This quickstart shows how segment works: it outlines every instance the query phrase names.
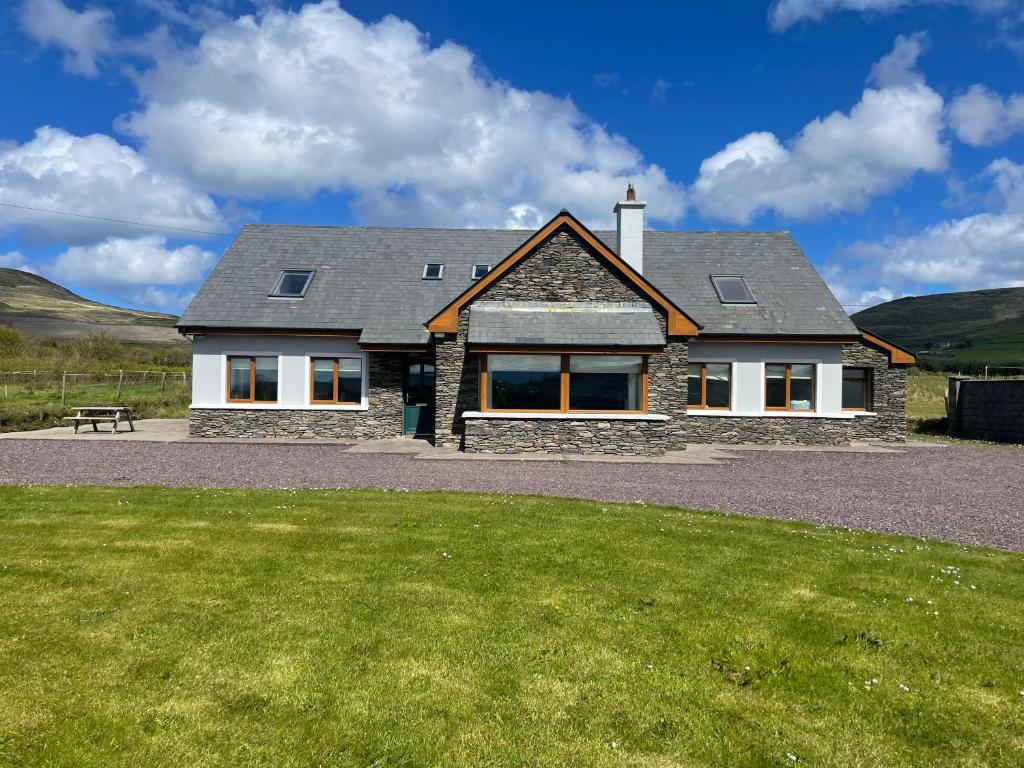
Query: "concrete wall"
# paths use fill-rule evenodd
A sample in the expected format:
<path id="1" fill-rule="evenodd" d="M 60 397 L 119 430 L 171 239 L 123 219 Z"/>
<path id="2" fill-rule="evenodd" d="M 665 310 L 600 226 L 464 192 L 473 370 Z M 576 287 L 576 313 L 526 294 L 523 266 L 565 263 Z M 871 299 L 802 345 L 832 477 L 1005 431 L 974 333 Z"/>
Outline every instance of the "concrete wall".
<path id="1" fill-rule="evenodd" d="M 947 410 L 950 434 L 970 439 L 979 439 L 1003 442 L 1024 443 L 1024 380 L 965 380 L 951 377 L 947 402 Z"/>

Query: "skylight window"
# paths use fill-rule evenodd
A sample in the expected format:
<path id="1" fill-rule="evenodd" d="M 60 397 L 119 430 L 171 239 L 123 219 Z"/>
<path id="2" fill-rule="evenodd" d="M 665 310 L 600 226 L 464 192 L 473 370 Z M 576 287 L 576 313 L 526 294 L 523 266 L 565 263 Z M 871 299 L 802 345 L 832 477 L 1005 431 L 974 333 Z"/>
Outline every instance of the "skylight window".
<path id="1" fill-rule="evenodd" d="M 725 304 L 755 304 L 756 301 L 742 276 L 730 275 L 712 275 L 710 278 L 721 302 Z"/>
<path id="2" fill-rule="evenodd" d="M 490 270 L 492 265 L 486 264 L 474 264 L 472 272 L 472 280 L 478 280 L 484 277 Z"/>
<path id="3" fill-rule="evenodd" d="M 439 263 L 427 263 L 424 267 L 422 279 L 437 280 L 442 279 L 444 265 Z"/>
<path id="4" fill-rule="evenodd" d="M 310 270 L 283 270 L 271 294 L 273 297 L 302 298 L 305 294 L 311 281 L 314 271 Z"/>

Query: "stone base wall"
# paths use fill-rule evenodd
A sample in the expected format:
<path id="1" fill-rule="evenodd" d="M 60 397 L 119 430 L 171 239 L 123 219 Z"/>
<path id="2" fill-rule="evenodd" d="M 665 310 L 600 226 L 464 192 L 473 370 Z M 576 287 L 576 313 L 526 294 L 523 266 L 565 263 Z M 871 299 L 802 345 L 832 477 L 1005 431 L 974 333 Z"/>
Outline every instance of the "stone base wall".
<path id="1" fill-rule="evenodd" d="M 685 442 L 678 434 L 671 421 L 588 420 L 467 418 L 464 422 L 464 447 L 465 452 L 501 454 L 528 453 L 611 454 L 622 455 L 663 455 L 665 451 L 685 449 Z"/>
<path id="2" fill-rule="evenodd" d="M 874 433 L 871 425 L 859 424 L 862 420 L 876 418 L 867 416 L 850 419 L 811 418 L 801 417 L 731 417 L 695 416 L 687 418 L 687 440 L 691 443 L 718 443 L 740 445 L 839 445 L 871 437 Z"/>
<path id="3" fill-rule="evenodd" d="M 369 353 L 368 358 L 368 410 L 292 409 L 203 408 L 189 410 L 189 436 L 204 438 L 286 438 L 363 440 L 393 438 L 402 435 L 403 402 L 402 395 L 402 374 L 403 356 L 398 353 Z"/>

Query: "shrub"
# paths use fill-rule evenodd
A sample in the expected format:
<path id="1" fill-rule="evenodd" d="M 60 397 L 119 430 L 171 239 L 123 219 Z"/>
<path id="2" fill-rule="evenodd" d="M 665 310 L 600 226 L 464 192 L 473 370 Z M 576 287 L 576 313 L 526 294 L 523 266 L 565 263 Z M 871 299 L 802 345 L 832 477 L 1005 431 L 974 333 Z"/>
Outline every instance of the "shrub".
<path id="1" fill-rule="evenodd" d="M 22 352 L 24 348 L 24 341 L 22 335 L 12 327 L 0 325 L 0 358 L 11 358 L 19 356 Z"/>

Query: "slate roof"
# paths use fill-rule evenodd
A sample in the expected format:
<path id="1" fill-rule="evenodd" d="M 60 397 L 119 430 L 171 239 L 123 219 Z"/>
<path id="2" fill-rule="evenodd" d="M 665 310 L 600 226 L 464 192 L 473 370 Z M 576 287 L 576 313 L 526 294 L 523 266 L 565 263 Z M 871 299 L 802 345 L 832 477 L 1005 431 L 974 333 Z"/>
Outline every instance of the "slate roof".
<path id="1" fill-rule="evenodd" d="M 472 344 L 517 345 L 597 345 L 606 347 L 627 346 L 663 346 L 666 341 L 657 318 L 649 304 L 643 303 L 565 302 L 501 302 L 479 301 L 470 305 L 468 342 Z"/>
<path id="2" fill-rule="evenodd" d="M 471 285 L 473 264 L 497 264 L 535 233 L 527 230 L 332 227 L 258 224 L 244 227 L 177 323 L 182 330 L 209 328 L 320 330 L 361 330 L 363 343 L 422 344 L 429 338 L 422 325 Z M 688 232 L 644 231 L 644 277 L 703 327 L 701 334 L 766 335 L 857 335 L 857 330 L 788 232 Z M 758 303 L 754 305 L 722 305 L 708 277 L 712 274 L 743 274 Z M 304 299 L 289 299 L 268 297 L 282 269 L 316 269 Z M 422 280 L 424 263 L 444 263 L 443 280 Z M 598 231 L 593 233 L 614 251 L 615 232 Z"/>

